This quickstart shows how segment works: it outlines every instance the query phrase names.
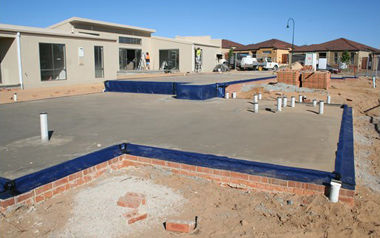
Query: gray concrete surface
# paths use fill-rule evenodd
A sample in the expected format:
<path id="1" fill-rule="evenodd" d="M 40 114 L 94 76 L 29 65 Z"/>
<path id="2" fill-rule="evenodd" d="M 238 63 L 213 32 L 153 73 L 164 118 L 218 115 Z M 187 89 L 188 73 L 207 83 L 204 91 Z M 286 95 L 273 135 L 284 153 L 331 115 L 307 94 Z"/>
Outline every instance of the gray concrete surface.
<path id="1" fill-rule="evenodd" d="M 233 72 L 217 73 L 203 73 L 199 74 L 195 73 L 188 74 L 185 76 L 172 76 L 168 75 L 167 77 L 155 77 L 137 78 L 119 79 L 125 81 L 148 81 L 171 82 L 188 82 L 191 84 L 196 84 L 200 85 L 205 84 L 218 83 L 232 81 L 248 79 L 259 78 L 263 77 L 276 76 L 276 73 L 273 71 L 231 71 Z"/>
<path id="2" fill-rule="evenodd" d="M 229 156 L 235 158 L 328 171 L 333 171 L 342 111 L 339 107 L 326 106 L 324 115 L 315 114 L 317 109 L 310 106 L 297 104 L 296 108 L 288 108 L 279 114 L 263 110 L 265 107 L 275 109 L 275 102 L 270 101 L 260 102 L 260 114 L 251 113 L 252 105 L 249 100 L 237 99 L 226 100 L 218 98 L 205 101 L 178 100 L 166 95 L 129 94 L 125 93 L 102 93 L 96 94 L 0 105 L 0 177 L 13 178 L 57 164 L 117 143 L 126 142 L 205 153 Z M 39 112 L 48 112 L 49 129 L 54 131 L 51 141 L 45 145 L 40 143 Z"/>

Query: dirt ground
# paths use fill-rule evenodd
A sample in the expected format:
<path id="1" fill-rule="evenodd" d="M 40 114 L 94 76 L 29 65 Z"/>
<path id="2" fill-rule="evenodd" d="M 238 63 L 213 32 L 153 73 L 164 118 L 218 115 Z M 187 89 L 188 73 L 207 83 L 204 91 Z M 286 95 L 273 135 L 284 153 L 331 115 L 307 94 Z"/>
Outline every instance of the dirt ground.
<path id="1" fill-rule="evenodd" d="M 354 108 L 354 120 L 355 152 L 357 184 L 354 208 L 340 203 L 332 204 L 323 195 L 305 197 L 294 195 L 242 190 L 222 187 L 204 180 L 176 175 L 153 167 L 129 168 L 117 174 L 110 174 L 92 184 L 71 191 L 33 207 L 22 207 L 11 213 L 1 214 L 0 223 L 0 234 L 5 237 L 104 237 L 104 235 L 89 235 L 97 222 L 81 224 L 83 229 L 75 230 L 71 223 L 86 221 L 86 214 L 94 219 L 104 221 L 104 229 L 115 226 L 111 237 L 264 237 L 380 237 L 380 136 L 377 123 L 380 116 L 380 108 L 369 109 L 379 105 L 380 90 L 371 88 L 370 80 L 363 78 L 359 79 L 333 81 L 329 94 L 339 103 L 345 103 Z M 131 225 L 117 226 L 110 222 L 108 209 L 103 209 L 90 199 L 87 203 L 79 203 L 84 194 L 107 184 L 111 186 L 128 178 L 148 186 L 135 186 L 141 193 L 146 188 L 147 204 L 161 205 L 163 211 L 148 207 L 148 218 Z M 198 216 L 198 228 L 193 234 L 178 234 L 165 231 L 162 224 L 168 218 L 193 219 Z M 153 189 L 161 188 L 167 191 L 160 196 L 152 196 Z M 114 203 L 119 196 L 104 201 Z M 91 196 L 92 200 L 101 199 L 105 196 Z M 320 93 L 309 97 L 324 97 Z M 83 216 L 83 219 L 76 219 L 75 216 Z"/>

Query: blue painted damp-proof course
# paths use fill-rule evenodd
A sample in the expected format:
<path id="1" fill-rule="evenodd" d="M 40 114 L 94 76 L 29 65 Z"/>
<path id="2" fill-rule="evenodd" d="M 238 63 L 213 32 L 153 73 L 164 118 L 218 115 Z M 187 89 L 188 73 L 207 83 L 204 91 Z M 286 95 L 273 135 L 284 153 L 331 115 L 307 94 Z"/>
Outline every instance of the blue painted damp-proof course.
<path id="1" fill-rule="evenodd" d="M 259 175 L 281 179 L 324 185 L 328 185 L 332 178 L 342 181 L 342 187 L 346 189 L 355 190 L 355 177 L 354 156 L 353 137 L 352 108 L 344 105 L 343 113 L 338 145 L 337 154 L 335 162 L 335 171 L 331 172 L 291 167 L 251 161 L 235 159 L 224 156 L 220 156 L 160 148 L 129 143 L 112 146 L 77 158 L 12 180 L 4 178 L 0 178 L 0 199 L 5 199 L 23 193 L 27 192 L 35 188 L 54 181 L 111 159 L 125 153 L 137 156 L 148 157 L 180 163 L 217 169 L 227 170 L 255 175 Z"/>
<path id="2" fill-rule="evenodd" d="M 166 82 L 144 81 L 129 81 L 113 80 L 105 81 L 105 92 L 120 92 L 135 93 L 154 94 L 158 94 L 175 95 L 175 98 L 179 99 L 198 100 L 206 100 L 212 98 L 225 96 L 225 88 L 230 85 L 236 84 L 247 83 L 256 81 L 260 81 L 269 79 L 276 78 L 276 76 L 266 77 L 260 78 L 232 81 L 221 83 L 206 84 L 204 85 L 190 84 L 187 82 Z"/>

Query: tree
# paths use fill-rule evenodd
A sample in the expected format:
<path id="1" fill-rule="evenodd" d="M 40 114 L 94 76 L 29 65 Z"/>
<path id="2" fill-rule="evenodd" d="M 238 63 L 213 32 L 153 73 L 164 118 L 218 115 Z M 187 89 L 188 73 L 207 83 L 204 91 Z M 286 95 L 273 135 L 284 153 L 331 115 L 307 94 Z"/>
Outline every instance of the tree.
<path id="1" fill-rule="evenodd" d="M 342 54 L 341 59 L 340 59 L 342 63 L 344 63 L 349 64 L 350 60 L 350 58 L 351 58 L 349 53 L 348 51 L 344 51 Z"/>
<path id="2" fill-rule="evenodd" d="M 230 60 L 233 56 L 234 51 L 232 47 L 229 51 L 228 56 L 228 57 Z"/>

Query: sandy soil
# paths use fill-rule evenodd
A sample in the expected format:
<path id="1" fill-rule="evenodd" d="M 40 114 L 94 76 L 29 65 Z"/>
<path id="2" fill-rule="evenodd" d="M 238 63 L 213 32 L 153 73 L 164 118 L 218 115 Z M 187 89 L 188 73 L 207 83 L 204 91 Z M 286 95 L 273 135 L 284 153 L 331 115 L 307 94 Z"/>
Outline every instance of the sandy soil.
<path id="1" fill-rule="evenodd" d="M 151 167 L 135 168 L 130 168 L 120 174 L 110 174 L 90 185 L 74 190 L 33 207 L 21 207 L 17 210 L 8 214 L 1 214 L 0 227 L 0 233 L 4 237 L 70 237 L 66 232 L 74 214 L 78 214 L 78 200 L 82 191 L 93 191 L 106 183 L 111 187 L 116 186 L 112 179 L 121 176 L 131 177 L 147 185 L 146 189 L 161 188 L 171 192 L 162 194 L 161 201 L 165 201 L 166 196 L 176 196 L 178 199 L 171 214 L 154 212 L 148 215 L 148 219 L 128 226 L 128 237 L 286 237 L 380 237 L 380 134 L 375 130 L 374 119 L 380 117 L 380 107 L 367 112 L 367 109 L 377 106 L 379 102 L 380 89 L 370 89 L 369 80 L 363 78 L 358 80 L 333 81 L 333 87 L 329 92 L 334 101 L 346 103 L 354 108 L 355 144 L 357 187 L 355 198 L 355 207 L 350 207 L 343 204 L 332 204 L 323 196 L 311 196 L 307 197 L 285 194 L 280 194 L 241 190 L 232 188 L 224 188 L 204 180 L 177 175 Z M 168 218 L 173 217 L 183 219 L 193 219 L 198 215 L 198 228 L 194 233 L 180 235 L 165 231 L 162 224 Z M 96 211 L 102 210 L 103 214 L 111 215 L 104 209 L 100 209 L 91 200 L 87 203 L 81 203 L 80 208 L 96 219 L 103 219 Z M 165 203 L 161 203 L 149 194 L 146 203 L 163 204 L 163 210 L 167 209 Z M 88 237 L 86 224 L 82 224 L 83 228 L 76 237 Z M 116 237 L 127 237 L 123 234 L 114 233 Z M 93 200 L 100 199 L 104 196 L 93 196 Z M 138 186 L 139 191 L 143 193 L 142 186 Z"/>
<path id="2" fill-rule="evenodd" d="M 8 89 L 0 89 L 0 104 L 14 103 L 14 94 L 17 93 L 17 102 L 30 101 L 51 98 L 64 97 L 69 96 L 89 94 L 102 92 L 104 89 L 104 83 L 96 83 L 94 84 L 88 84 L 69 86 L 63 86 L 40 88 L 32 89 L 28 89 L 22 90 L 18 88 Z"/>

